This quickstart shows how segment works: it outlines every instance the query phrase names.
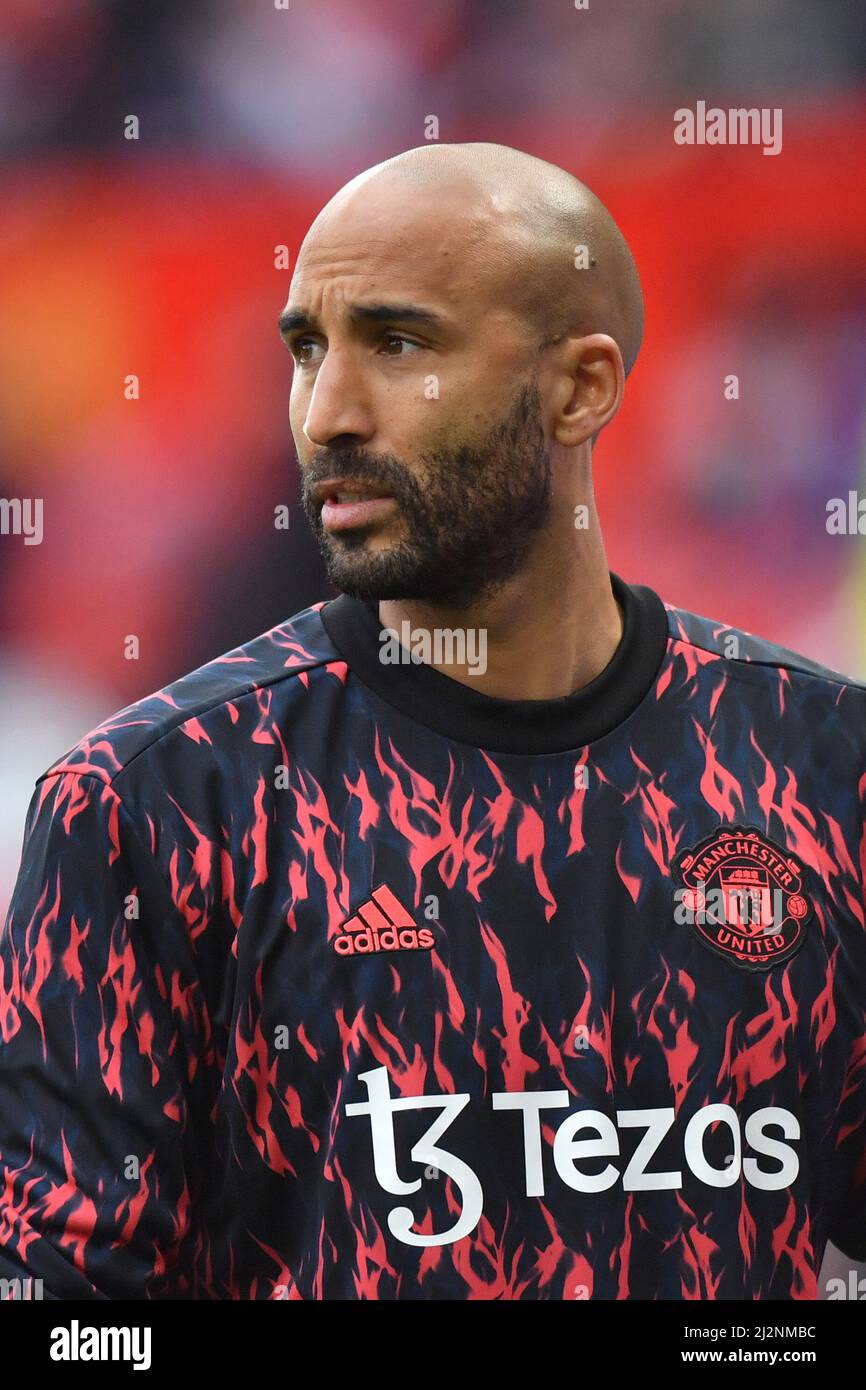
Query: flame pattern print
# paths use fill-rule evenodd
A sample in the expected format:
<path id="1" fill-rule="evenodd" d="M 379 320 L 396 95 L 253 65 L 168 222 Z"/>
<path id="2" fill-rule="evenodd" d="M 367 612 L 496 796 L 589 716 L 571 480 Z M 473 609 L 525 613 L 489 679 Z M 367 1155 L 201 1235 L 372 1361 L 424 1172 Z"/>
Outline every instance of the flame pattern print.
<path id="1" fill-rule="evenodd" d="M 528 752 L 508 730 L 507 702 L 491 700 L 432 670 L 360 671 L 327 618 L 373 611 L 348 597 L 315 606 L 105 720 L 38 778 L 27 817 L 21 866 L 0 945 L 0 1277 L 41 1277 L 47 1298 L 326 1299 L 814 1299 L 826 1240 L 866 1259 L 866 687 L 763 640 L 670 605 L 613 575 L 629 633 L 659 621 L 577 697 L 537 705 L 538 738 Z M 794 953 L 749 968 L 676 918 L 674 862 L 716 833 L 745 834 L 747 826 L 798 868 L 810 915 Z M 500 718 L 501 737 L 473 738 L 481 715 Z M 574 708 L 578 738 L 569 743 L 558 716 Z"/>

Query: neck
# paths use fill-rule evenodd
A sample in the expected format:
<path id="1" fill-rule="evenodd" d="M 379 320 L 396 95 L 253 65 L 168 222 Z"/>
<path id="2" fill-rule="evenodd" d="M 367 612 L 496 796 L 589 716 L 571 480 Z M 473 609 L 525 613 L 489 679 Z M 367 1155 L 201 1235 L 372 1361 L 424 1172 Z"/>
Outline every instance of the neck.
<path id="1" fill-rule="evenodd" d="M 491 697 L 513 700 L 547 700 L 567 697 L 591 682 L 610 661 L 621 639 L 624 621 L 612 591 L 600 531 L 593 511 L 591 529 L 575 533 L 571 516 L 558 528 L 546 528 L 523 570 L 493 595 L 483 596 L 463 607 L 422 600 L 381 600 L 378 607 L 381 626 L 394 629 L 405 646 L 403 623 L 408 623 L 412 644 L 421 634 L 428 639 L 423 658 L 445 675 Z M 463 636 L 463 641 L 436 640 L 436 632 L 452 631 Z"/>

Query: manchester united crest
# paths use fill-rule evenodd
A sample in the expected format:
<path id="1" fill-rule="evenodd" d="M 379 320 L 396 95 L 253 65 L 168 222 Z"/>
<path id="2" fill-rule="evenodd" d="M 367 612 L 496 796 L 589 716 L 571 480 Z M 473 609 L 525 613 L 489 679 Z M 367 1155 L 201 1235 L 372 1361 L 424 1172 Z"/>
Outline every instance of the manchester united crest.
<path id="1" fill-rule="evenodd" d="M 798 860 L 785 848 L 754 827 L 746 825 L 718 829 L 693 846 L 680 852 L 671 863 L 672 872 L 683 887 L 677 892 L 676 921 L 691 925 L 702 942 L 710 949 L 746 970 L 761 971 L 789 959 L 805 940 L 806 926 L 813 912 L 811 900 L 804 890 L 804 869 Z"/>

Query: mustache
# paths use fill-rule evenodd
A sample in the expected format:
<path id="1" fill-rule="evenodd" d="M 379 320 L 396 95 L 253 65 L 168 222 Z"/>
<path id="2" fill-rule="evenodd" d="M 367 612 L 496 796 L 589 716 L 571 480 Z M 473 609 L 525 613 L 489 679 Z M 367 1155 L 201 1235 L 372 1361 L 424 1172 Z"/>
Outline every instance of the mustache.
<path id="1" fill-rule="evenodd" d="M 302 489 L 304 497 L 309 497 L 316 484 L 326 479 L 342 481 L 360 477 L 371 484 L 384 486 L 397 498 L 411 489 L 411 474 L 393 455 L 371 455 L 359 450 L 329 451 L 323 450 L 316 453 L 302 473 Z"/>

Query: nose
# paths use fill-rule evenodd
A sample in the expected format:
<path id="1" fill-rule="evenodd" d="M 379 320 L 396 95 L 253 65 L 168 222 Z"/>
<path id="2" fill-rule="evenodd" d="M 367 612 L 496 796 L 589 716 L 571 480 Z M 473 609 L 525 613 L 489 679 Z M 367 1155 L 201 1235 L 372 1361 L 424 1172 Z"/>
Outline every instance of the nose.
<path id="1" fill-rule="evenodd" d="M 374 432 L 372 409 L 357 362 L 348 354 L 331 348 L 325 355 L 316 372 L 303 426 L 303 434 L 315 446 L 333 446 L 338 439 L 344 443 L 368 442 Z"/>

